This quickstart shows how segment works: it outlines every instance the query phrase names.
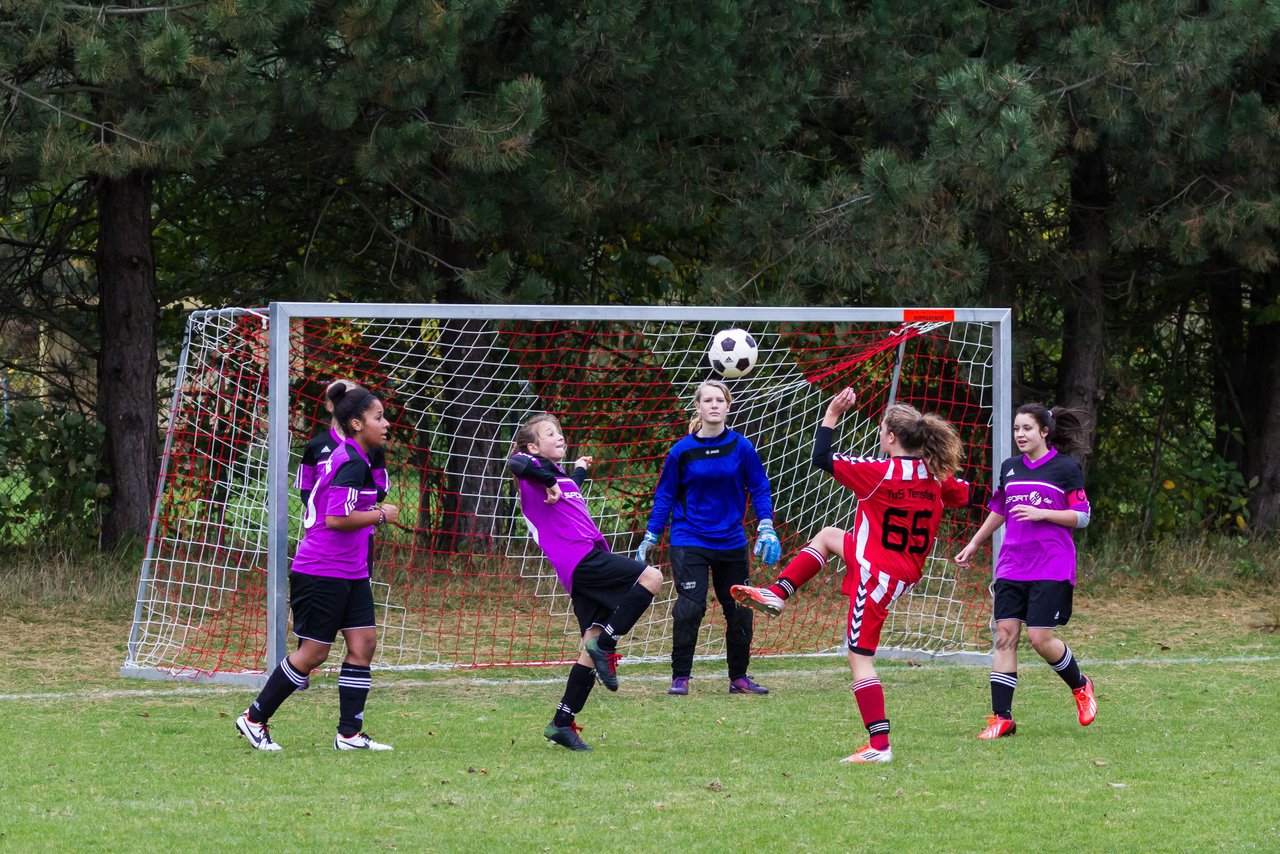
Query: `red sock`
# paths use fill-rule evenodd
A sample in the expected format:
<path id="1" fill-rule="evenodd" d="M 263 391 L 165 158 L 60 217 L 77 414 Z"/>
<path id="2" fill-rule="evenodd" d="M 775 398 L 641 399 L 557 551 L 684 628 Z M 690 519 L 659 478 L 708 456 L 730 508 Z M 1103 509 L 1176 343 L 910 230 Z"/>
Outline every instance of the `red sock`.
<path id="1" fill-rule="evenodd" d="M 823 555 L 811 546 L 806 546 L 791 560 L 775 582 L 767 588 L 784 600 L 815 576 L 826 563 Z"/>
<path id="2" fill-rule="evenodd" d="M 884 750 L 890 746 L 889 732 L 891 727 L 886 716 L 884 694 L 880 680 L 876 677 L 856 681 L 853 687 L 856 702 L 864 724 L 870 736 L 870 744 L 873 749 Z"/>

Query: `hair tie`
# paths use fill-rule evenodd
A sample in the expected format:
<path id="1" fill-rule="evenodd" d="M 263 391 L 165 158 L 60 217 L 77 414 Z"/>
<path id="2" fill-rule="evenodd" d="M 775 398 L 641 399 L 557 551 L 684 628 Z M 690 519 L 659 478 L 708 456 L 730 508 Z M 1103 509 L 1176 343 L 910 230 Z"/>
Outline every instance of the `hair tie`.
<path id="1" fill-rule="evenodd" d="M 917 431 L 922 429 L 924 425 L 924 420 L 923 416 L 918 418 L 915 424 L 915 428 Z"/>

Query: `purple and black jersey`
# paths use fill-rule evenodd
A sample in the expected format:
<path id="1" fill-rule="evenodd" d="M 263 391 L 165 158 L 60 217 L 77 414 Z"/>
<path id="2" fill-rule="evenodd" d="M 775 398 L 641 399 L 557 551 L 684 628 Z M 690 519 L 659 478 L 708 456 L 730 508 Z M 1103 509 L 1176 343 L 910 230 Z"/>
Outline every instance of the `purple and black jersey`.
<path id="1" fill-rule="evenodd" d="M 598 547 L 608 552 L 608 544 L 591 518 L 580 488 L 587 470 L 577 467 L 572 478 L 550 461 L 538 455 L 517 453 L 508 460 L 508 467 L 517 478 L 521 510 L 533 539 L 540 547 L 555 570 L 564 589 L 572 595 L 573 571 L 586 555 Z M 554 504 L 545 503 L 548 487 L 559 484 L 563 496 Z"/>
<path id="2" fill-rule="evenodd" d="M 302 522 L 302 536 L 291 566 L 292 572 L 342 579 L 360 579 L 369 577 L 370 552 L 374 527 L 370 525 L 350 530 L 337 530 L 327 527 L 327 516 L 349 516 L 352 512 L 372 510 L 378 501 L 378 492 L 369 458 L 356 442 L 346 441 L 337 445 L 318 467 L 318 476 L 309 495 Z"/>
<path id="3" fill-rule="evenodd" d="M 319 476 L 319 467 L 344 440 L 332 426 L 324 432 L 318 434 L 308 441 L 304 449 L 295 477 L 295 487 L 299 489 L 304 507 Z M 379 502 L 385 498 L 388 490 L 389 480 L 386 467 L 386 456 L 385 449 L 380 447 L 373 450 L 368 456 L 378 494 L 377 498 Z"/>
<path id="4" fill-rule="evenodd" d="M 1065 581 L 1074 585 L 1076 578 L 1076 552 L 1070 528 L 1052 522 L 1018 520 L 1011 515 L 1013 509 L 1022 504 L 1053 510 L 1071 510 L 1089 514 L 1090 506 L 1084 488 L 1083 472 L 1076 460 L 1051 450 L 1036 461 L 1029 461 L 1025 455 L 1008 459 L 1001 465 L 998 489 L 994 492 L 988 504 L 990 510 L 1005 517 L 1005 533 L 997 561 L 996 578 L 1017 581 Z"/>

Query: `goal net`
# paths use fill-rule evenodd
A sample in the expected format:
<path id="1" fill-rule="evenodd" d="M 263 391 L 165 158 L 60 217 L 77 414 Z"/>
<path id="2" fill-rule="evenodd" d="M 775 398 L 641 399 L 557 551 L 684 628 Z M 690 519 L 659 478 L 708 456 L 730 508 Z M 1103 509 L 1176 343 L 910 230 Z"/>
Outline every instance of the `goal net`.
<path id="1" fill-rule="evenodd" d="M 515 428 L 529 414 L 546 411 L 561 419 L 571 459 L 588 454 L 596 459 L 582 494 L 613 551 L 633 554 L 643 535 L 661 465 L 670 446 L 687 432 L 695 388 L 712 375 L 705 354 L 712 332 L 734 325 L 748 330 L 759 346 L 758 364 L 746 377 L 727 381 L 733 396 L 729 425 L 755 443 L 771 483 L 784 562 L 773 568 L 753 562 L 752 581 L 766 583 L 822 526 L 851 524 L 854 496 L 810 463 L 812 437 L 832 394 L 849 385 L 858 401 L 837 429 L 835 449 L 853 455 L 878 455 L 878 416 L 895 400 L 938 413 L 958 427 L 967 454 L 962 473 L 983 490 L 1000 455 L 1008 409 L 1008 312 L 1004 310 L 803 309 L 397 306 L 280 303 L 266 310 L 197 311 L 190 317 L 171 408 L 152 530 L 142 571 L 124 675 L 254 683 L 288 650 L 287 565 L 298 535 L 301 504 L 291 479 L 307 439 L 329 428 L 322 393 L 332 379 L 352 378 L 381 396 L 393 427 L 388 451 L 389 501 L 401 508 L 399 522 L 378 530 L 373 577 L 379 632 L 376 668 L 469 667 L 567 662 L 577 657 L 579 636 L 568 598 L 526 528 L 505 466 Z M 981 655 L 989 651 L 989 549 L 965 569 L 950 560 L 986 515 L 979 507 L 948 511 L 920 584 L 894 608 L 881 638 L 884 648 L 918 656 Z M 756 617 L 755 655 L 821 654 L 841 651 L 848 600 L 839 593 L 844 566 L 836 558 L 775 618 Z M 670 583 L 619 649 L 628 660 L 663 660 L 671 654 Z M 699 635 L 698 656 L 722 657 L 724 620 L 713 596 Z M 649 559 L 667 570 L 666 538 Z M 750 508 L 744 523 L 753 542 L 756 521 Z"/>

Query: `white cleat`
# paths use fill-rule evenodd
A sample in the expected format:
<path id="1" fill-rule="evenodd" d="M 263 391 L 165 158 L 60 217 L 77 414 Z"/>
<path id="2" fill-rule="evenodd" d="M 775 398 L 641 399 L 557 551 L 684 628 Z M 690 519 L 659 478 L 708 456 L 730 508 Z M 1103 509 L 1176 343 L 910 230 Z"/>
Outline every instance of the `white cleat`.
<path id="1" fill-rule="evenodd" d="M 786 601 L 766 588 L 758 588 L 745 585 L 735 585 L 730 588 L 731 595 L 738 604 L 761 612 L 771 616 L 778 616 L 786 606 Z"/>
<path id="2" fill-rule="evenodd" d="M 366 734 L 362 732 L 349 737 L 335 734 L 334 748 L 341 751 L 354 750 L 393 751 L 392 746 L 375 741 Z"/>
<path id="3" fill-rule="evenodd" d="M 237 731 L 248 740 L 252 747 L 258 750 L 273 751 L 280 751 L 282 748 L 272 740 L 268 725 L 253 722 L 248 717 L 248 709 L 237 718 L 235 723 Z"/>
<path id="4" fill-rule="evenodd" d="M 881 750 L 873 749 L 869 743 L 860 748 L 852 754 L 840 760 L 840 764 L 885 763 L 891 762 L 893 757 L 891 747 Z"/>

